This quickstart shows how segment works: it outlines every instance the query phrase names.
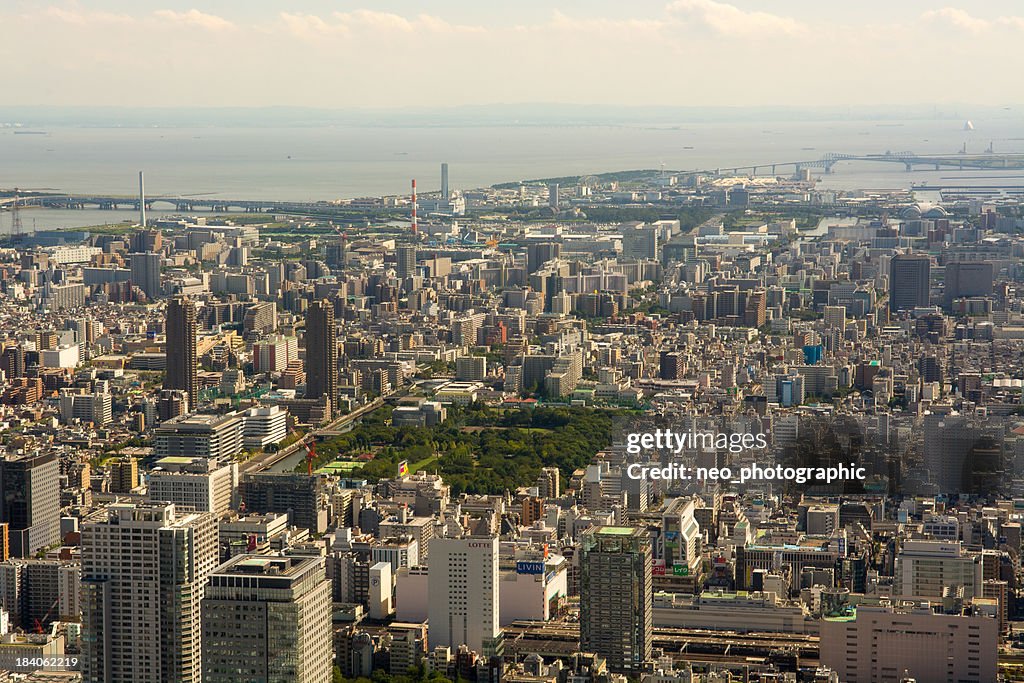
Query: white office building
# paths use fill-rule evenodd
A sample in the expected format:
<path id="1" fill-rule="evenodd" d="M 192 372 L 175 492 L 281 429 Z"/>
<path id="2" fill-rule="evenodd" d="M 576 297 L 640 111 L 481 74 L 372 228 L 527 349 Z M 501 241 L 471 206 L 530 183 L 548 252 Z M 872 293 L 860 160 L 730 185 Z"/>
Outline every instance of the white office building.
<path id="1" fill-rule="evenodd" d="M 221 464 L 218 460 L 198 457 L 168 457 L 158 460 L 148 476 L 148 497 L 150 501 L 174 503 L 177 509 L 184 511 L 212 512 L 218 517 L 232 509 L 238 486 L 238 472 L 236 463 Z"/>
<path id="2" fill-rule="evenodd" d="M 229 413 L 224 415 L 196 414 L 176 417 L 164 422 L 155 430 L 154 443 L 156 454 L 160 457 L 174 456 L 216 458 L 228 458 L 238 453 L 242 447 L 242 431 L 243 421 L 239 413 Z"/>
<path id="3" fill-rule="evenodd" d="M 110 422 L 112 418 L 112 404 L 111 395 L 105 392 L 89 393 L 80 393 L 73 389 L 64 388 L 60 392 L 60 416 L 61 422 L 67 424 L 76 419 L 82 422 L 91 422 L 98 427 Z"/>
<path id="4" fill-rule="evenodd" d="M 243 447 L 253 449 L 261 449 L 268 445 L 279 443 L 287 437 L 287 410 L 277 405 L 271 406 L 262 406 L 250 408 L 243 413 Z"/>
<path id="5" fill-rule="evenodd" d="M 39 361 L 41 367 L 52 368 L 75 368 L 79 365 L 80 359 L 80 347 L 76 344 L 64 345 L 56 349 L 44 349 L 39 352 Z"/>
<path id="6" fill-rule="evenodd" d="M 500 635 L 499 616 L 499 555 L 497 538 L 466 537 L 462 538 L 434 538 L 430 545 L 428 587 L 429 641 L 432 647 L 449 647 L 454 650 L 464 643 L 472 650 L 484 655 L 490 655 L 497 650 Z"/>
<path id="7" fill-rule="evenodd" d="M 895 559 L 895 575 L 892 594 L 908 598 L 926 598 L 941 599 L 946 588 L 962 587 L 965 599 L 982 596 L 983 568 L 981 553 L 968 553 L 959 541 L 954 542 L 922 539 L 907 539 Z"/>

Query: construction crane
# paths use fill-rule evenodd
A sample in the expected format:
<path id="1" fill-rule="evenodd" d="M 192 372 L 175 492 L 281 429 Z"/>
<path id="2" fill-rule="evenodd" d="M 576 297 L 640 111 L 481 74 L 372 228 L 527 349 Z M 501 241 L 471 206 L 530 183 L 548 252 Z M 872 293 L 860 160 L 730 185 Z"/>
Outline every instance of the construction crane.
<path id="1" fill-rule="evenodd" d="M 306 451 L 307 473 L 311 476 L 313 473 L 313 463 L 316 457 L 315 450 L 315 437 L 314 440 L 307 444 L 304 439 L 300 439 L 300 443 Z"/>
<path id="2" fill-rule="evenodd" d="M 50 616 L 59 603 L 59 598 L 53 602 L 53 603 L 41 619 L 38 618 L 34 619 L 34 629 L 37 634 L 41 634 L 44 633 L 44 629 L 43 624 L 47 622 Z"/>

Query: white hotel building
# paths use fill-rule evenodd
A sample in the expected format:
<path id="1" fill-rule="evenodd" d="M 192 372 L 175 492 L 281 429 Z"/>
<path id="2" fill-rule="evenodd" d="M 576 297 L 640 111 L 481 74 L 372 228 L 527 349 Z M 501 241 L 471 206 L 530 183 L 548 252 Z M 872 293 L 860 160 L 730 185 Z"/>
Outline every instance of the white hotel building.
<path id="1" fill-rule="evenodd" d="M 499 555 L 497 538 L 466 537 L 462 538 L 434 538 L 430 543 L 428 590 L 429 639 L 432 649 L 440 646 L 455 649 L 462 644 L 485 656 L 493 654 L 498 647 L 501 630 L 499 624 Z"/>

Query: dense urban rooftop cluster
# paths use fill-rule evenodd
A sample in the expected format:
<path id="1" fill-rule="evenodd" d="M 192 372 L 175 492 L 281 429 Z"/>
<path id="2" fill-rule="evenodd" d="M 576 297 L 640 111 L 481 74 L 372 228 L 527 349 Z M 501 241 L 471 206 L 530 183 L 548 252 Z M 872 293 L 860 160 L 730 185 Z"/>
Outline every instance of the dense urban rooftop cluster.
<path id="1" fill-rule="evenodd" d="M 46 681 L 330 681 L 336 679 L 509 681 L 526 683 L 754 681 L 995 680 L 1024 663 L 1017 631 L 1024 494 L 1024 222 L 1015 199 L 997 195 L 916 197 L 907 192 L 821 192 L 804 169 L 794 179 L 633 173 L 449 192 L 440 193 L 331 203 L 317 216 L 200 215 L 99 229 L 18 234 L 0 248 L 0 669 Z M 865 476 L 828 482 L 821 478 L 643 477 L 636 472 L 683 467 L 720 472 L 775 467 L 855 467 Z M 667 431 L 753 437 L 635 449 L 639 435 Z M 418 219 L 393 220 L 415 206 Z"/>

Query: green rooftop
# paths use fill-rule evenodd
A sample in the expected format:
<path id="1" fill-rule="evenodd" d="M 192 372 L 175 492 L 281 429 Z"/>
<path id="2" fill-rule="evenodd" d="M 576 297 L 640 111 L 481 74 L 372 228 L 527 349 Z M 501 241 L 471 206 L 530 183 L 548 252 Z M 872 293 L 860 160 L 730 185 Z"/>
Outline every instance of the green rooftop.
<path id="1" fill-rule="evenodd" d="M 849 622 L 856 621 L 856 607 L 845 607 L 841 612 L 832 614 L 825 615 L 823 616 L 824 620 L 832 622 Z"/>
<path id="2" fill-rule="evenodd" d="M 168 456 L 158 460 L 156 464 L 159 465 L 162 463 L 167 464 L 190 464 L 195 459 L 191 457 L 181 456 Z"/>
<path id="3" fill-rule="evenodd" d="M 346 472 L 350 472 L 361 467 L 362 463 L 351 461 L 335 461 L 325 465 L 317 470 L 316 473 L 330 474 L 332 475 Z"/>
<path id="4" fill-rule="evenodd" d="M 603 535 L 632 535 L 636 530 L 631 527 L 615 527 L 608 526 L 604 527 L 601 527 L 598 532 Z"/>

